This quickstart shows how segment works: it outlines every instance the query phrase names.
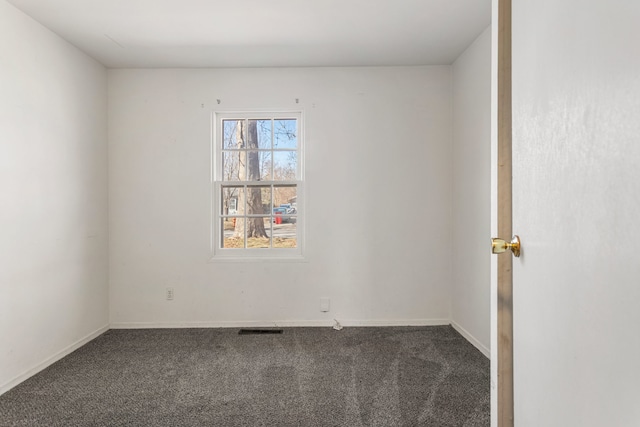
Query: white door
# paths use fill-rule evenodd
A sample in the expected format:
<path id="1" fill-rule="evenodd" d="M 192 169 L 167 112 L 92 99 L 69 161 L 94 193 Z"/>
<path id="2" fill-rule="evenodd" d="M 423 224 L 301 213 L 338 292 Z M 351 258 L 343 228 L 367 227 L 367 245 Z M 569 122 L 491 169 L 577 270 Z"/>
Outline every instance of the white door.
<path id="1" fill-rule="evenodd" d="M 513 231 L 522 238 L 522 257 L 514 259 L 514 391 L 515 425 L 519 427 L 640 427 L 640 0 L 513 0 L 512 28 L 513 136 Z"/>

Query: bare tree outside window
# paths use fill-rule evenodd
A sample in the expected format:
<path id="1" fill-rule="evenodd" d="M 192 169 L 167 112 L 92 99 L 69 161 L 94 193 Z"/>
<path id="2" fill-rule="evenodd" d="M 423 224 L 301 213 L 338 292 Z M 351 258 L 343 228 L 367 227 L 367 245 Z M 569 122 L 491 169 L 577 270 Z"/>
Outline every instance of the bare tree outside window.
<path id="1" fill-rule="evenodd" d="M 261 177 L 260 168 L 261 164 L 258 150 L 258 144 L 257 125 L 256 120 L 238 121 L 236 133 L 236 137 L 238 148 L 242 151 L 238 151 L 240 169 L 238 178 L 242 181 L 260 181 Z M 260 215 L 264 214 L 262 202 L 262 193 L 260 187 L 247 187 L 238 192 L 238 214 L 256 215 Z M 234 237 L 259 238 L 268 238 L 262 217 L 250 217 L 243 221 L 236 221 Z"/>

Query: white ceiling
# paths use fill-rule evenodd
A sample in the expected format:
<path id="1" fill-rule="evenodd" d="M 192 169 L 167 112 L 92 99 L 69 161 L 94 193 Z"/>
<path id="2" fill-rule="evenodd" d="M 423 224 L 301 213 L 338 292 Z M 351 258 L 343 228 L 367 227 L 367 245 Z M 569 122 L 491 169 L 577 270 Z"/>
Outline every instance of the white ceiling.
<path id="1" fill-rule="evenodd" d="M 285 66 L 358 66 L 451 64 L 491 22 L 491 0 L 7 0 L 24 12 L 108 67 L 262 67 Z"/>

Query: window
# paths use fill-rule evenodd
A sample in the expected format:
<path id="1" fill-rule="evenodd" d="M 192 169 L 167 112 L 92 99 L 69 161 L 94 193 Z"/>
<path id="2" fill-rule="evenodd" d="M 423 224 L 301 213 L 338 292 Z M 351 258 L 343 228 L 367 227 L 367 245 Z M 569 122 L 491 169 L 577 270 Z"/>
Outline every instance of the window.
<path id="1" fill-rule="evenodd" d="M 214 136 L 213 165 L 214 179 L 213 252 L 215 258 L 261 258 L 300 257 L 302 253 L 302 230 L 304 210 L 302 203 L 303 184 L 302 175 L 302 151 L 301 113 L 214 113 Z"/>

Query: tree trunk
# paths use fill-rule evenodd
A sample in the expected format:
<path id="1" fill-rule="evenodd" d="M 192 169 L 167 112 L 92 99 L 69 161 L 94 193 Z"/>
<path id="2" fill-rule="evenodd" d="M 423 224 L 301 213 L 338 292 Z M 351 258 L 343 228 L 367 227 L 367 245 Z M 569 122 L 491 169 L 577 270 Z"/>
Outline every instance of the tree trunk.
<path id="1" fill-rule="evenodd" d="M 238 153 L 239 157 L 239 179 L 242 181 L 259 181 L 261 176 L 258 148 L 258 143 L 257 122 L 254 120 L 239 121 L 236 133 L 238 148 L 246 150 L 256 150 L 254 151 L 241 151 Z M 246 215 L 257 214 L 264 214 L 262 202 L 261 189 L 258 187 L 248 187 L 244 192 L 241 188 L 238 192 L 238 204 L 237 209 L 239 214 L 244 214 L 246 209 Z M 243 237 L 246 229 L 246 238 L 259 237 L 268 238 L 264 225 L 264 217 L 258 218 L 246 218 L 246 225 L 244 221 L 237 221 L 234 231 L 234 237 Z"/>

